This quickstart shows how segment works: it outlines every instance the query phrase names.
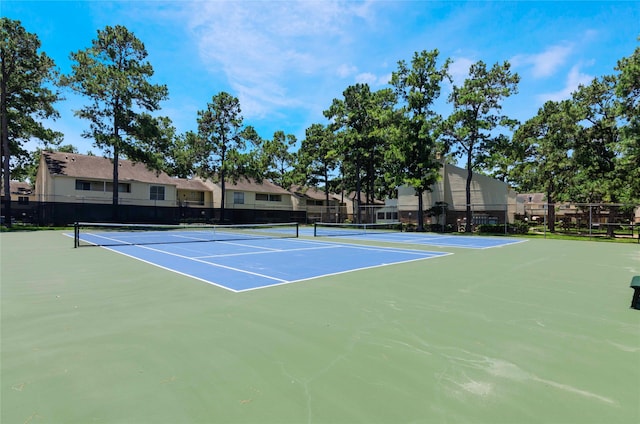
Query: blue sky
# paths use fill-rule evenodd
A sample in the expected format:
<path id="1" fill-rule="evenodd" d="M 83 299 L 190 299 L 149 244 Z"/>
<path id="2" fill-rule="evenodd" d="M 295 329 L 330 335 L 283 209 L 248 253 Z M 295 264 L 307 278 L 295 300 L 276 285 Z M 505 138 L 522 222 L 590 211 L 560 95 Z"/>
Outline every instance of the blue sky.
<path id="1" fill-rule="evenodd" d="M 509 60 L 521 78 L 518 94 L 505 101 L 503 112 L 522 121 L 532 117 L 545 101 L 568 98 L 573 90 L 599 76 L 613 73 L 618 60 L 631 54 L 640 42 L 640 7 L 637 1 L 578 2 L 498 1 L 299 1 L 23 1 L 1 0 L 1 15 L 21 21 L 26 30 L 37 34 L 42 43 L 42 50 L 52 58 L 62 73 L 70 72 L 69 54 L 90 46 L 98 30 L 108 25 L 124 25 L 145 43 L 155 73 L 152 82 L 168 85 L 169 97 L 158 114 L 170 117 L 179 132 L 196 130 L 197 110 L 204 110 L 214 94 L 225 91 L 239 98 L 245 124 L 254 126 L 263 138 L 270 138 L 277 129 L 303 139 L 305 129 L 315 122 L 327 123 L 322 113 L 350 85 L 366 81 L 374 91 L 385 87 L 399 60 L 409 61 L 415 51 L 439 49 L 442 60 L 449 57 L 454 61 L 450 69 L 456 84 L 462 84 L 470 64 L 480 60 L 490 64 Z M 65 134 L 65 144 L 73 144 L 82 152 L 101 152 L 92 146 L 92 141 L 80 136 L 89 125 L 72 114 L 89 100 L 65 92 L 66 100 L 57 104 L 61 117 L 48 125 Z M 452 109 L 442 100 L 437 110 L 446 117 Z M 446 99 L 451 87 L 445 87 L 442 96 Z"/>

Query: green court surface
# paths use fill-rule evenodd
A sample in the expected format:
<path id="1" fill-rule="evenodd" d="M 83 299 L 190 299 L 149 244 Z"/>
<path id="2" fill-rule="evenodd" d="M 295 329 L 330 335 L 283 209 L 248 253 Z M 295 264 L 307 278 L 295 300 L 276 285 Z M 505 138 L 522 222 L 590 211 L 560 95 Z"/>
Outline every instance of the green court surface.
<path id="1" fill-rule="evenodd" d="M 101 248 L 72 249 L 72 240 L 55 231 L 1 234 L 1 423 L 559 423 L 640 423 L 640 310 L 630 309 L 632 276 L 640 274 L 640 249 L 638 245 L 573 241 L 537 240 L 486 250 L 414 246 L 418 249 L 447 251 L 453 255 L 342 274 L 237 294 Z"/>

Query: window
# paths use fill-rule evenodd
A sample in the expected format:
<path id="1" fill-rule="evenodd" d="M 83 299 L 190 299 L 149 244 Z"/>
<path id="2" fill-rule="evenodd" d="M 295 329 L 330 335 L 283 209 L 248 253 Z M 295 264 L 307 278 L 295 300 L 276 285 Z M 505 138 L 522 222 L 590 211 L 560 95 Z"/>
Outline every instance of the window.
<path id="1" fill-rule="evenodd" d="M 89 181 L 80 180 L 76 180 L 76 182 L 75 186 L 76 190 L 90 191 L 91 189 L 91 182 Z"/>
<path id="2" fill-rule="evenodd" d="M 236 204 L 244 204 L 244 192 L 234 192 L 234 196 L 233 203 Z"/>
<path id="3" fill-rule="evenodd" d="M 264 201 L 279 202 L 283 201 L 281 195 L 273 194 L 256 193 L 256 201 Z"/>
<path id="4" fill-rule="evenodd" d="M 111 182 L 98 181 L 82 180 L 76 180 L 75 185 L 75 190 L 86 191 L 109 192 L 113 192 L 113 183 Z M 128 183 L 118 183 L 118 191 L 122 193 L 131 193 L 131 185 Z"/>
<path id="5" fill-rule="evenodd" d="M 204 205 L 205 194 L 204 192 L 190 191 L 189 192 L 183 193 L 183 200 L 190 203 L 195 203 L 200 205 Z"/>
<path id="6" fill-rule="evenodd" d="M 165 187 L 163 186 L 150 186 L 150 199 L 153 200 L 165 200 Z"/>
<path id="7" fill-rule="evenodd" d="M 128 183 L 118 183 L 118 192 L 123 193 L 130 193 L 131 191 L 131 185 Z M 113 192 L 113 184 L 112 182 L 108 182 L 106 183 L 105 184 L 105 191 L 108 192 Z"/>
<path id="8" fill-rule="evenodd" d="M 29 197 L 25 196 L 19 196 L 18 199 L 19 204 L 21 204 L 25 205 L 29 204 Z"/>

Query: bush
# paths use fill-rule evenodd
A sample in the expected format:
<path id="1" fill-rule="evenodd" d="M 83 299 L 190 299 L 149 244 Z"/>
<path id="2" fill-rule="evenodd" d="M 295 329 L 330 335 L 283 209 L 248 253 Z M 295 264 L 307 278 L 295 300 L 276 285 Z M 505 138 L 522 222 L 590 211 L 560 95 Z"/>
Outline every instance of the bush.
<path id="1" fill-rule="evenodd" d="M 482 224 L 477 226 L 477 229 L 479 233 L 504 234 L 505 230 L 504 224 Z"/>
<path id="2" fill-rule="evenodd" d="M 516 221 L 512 224 L 509 224 L 509 233 L 516 234 L 527 234 L 529 231 L 529 226 L 527 222 L 520 221 Z"/>
<path id="3" fill-rule="evenodd" d="M 478 226 L 478 233 L 499 234 L 505 234 L 505 224 L 483 224 Z M 529 230 L 528 224 L 524 222 L 517 221 L 512 224 L 508 224 L 507 228 L 508 234 L 527 234 Z"/>

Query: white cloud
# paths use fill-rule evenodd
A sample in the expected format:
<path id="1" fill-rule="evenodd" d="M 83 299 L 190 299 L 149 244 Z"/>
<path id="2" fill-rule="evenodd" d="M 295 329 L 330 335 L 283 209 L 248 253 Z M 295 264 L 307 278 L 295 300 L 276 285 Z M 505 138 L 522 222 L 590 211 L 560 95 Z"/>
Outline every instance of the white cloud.
<path id="1" fill-rule="evenodd" d="M 461 57 L 459 58 L 454 58 L 452 62 L 449 67 L 449 72 L 453 80 L 453 84 L 459 86 L 463 84 L 465 80 L 469 75 L 470 66 L 477 61 L 467 58 Z"/>
<path id="2" fill-rule="evenodd" d="M 336 74 L 341 78 L 346 78 L 356 73 L 357 71 L 357 67 L 352 65 L 342 64 L 337 67 Z"/>
<path id="3" fill-rule="evenodd" d="M 550 100 L 553 101 L 561 101 L 570 98 L 572 93 L 577 90 L 580 85 L 586 85 L 590 84 L 594 77 L 590 75 L 580 72 L 580 64 L 573 66 L 568 74 L 564 88 L 556 92 L 545 93 L 538 96 L 538 100 L 542 103 Z"/>
<path id="4" fill-rule="evenodd" d="M 368 84 L 371 88 L 375 89 L 380 86 L 388 84 L 391 78 L 391 73 L 380 76 L 378 76 L 372 73 L 361 73 L 357 75 L 356 74 L 355 79 L 356 83 L 364 83 Z"/>
<path id="5" fill-rule="evenodd" d="M 552 76 L 562 65 L 566 63 L 567 59 L 572 53 L 574 49 L 573 44 L 553 45 L 541 53 L 526 55 L 515 55 L 510 61 L 514 67 L 531 66 L 532 70 L 532 74 L 534 78 L 542 78 Z"/>
<path id="6" fill-rule="evenodd" d="M 353 20 L 371 19 L 369 2 L 359 3 L 332 1 L 266 2 L 196 2 L 186 4 L 190 9 L 189 25 L 204 66 L 211 72 L 223 72 L 232 88 L 240 99 L 244 117 L 264 116 L 273 107 L 298 107 L 305 103 L 299 96 L 310 88 L 309 77 L 321 75 L 325 79 L 336 74 L 343 78 L 357 73 L 356 66 L 346 64 L 337 49 L 351 42 Z"/>

